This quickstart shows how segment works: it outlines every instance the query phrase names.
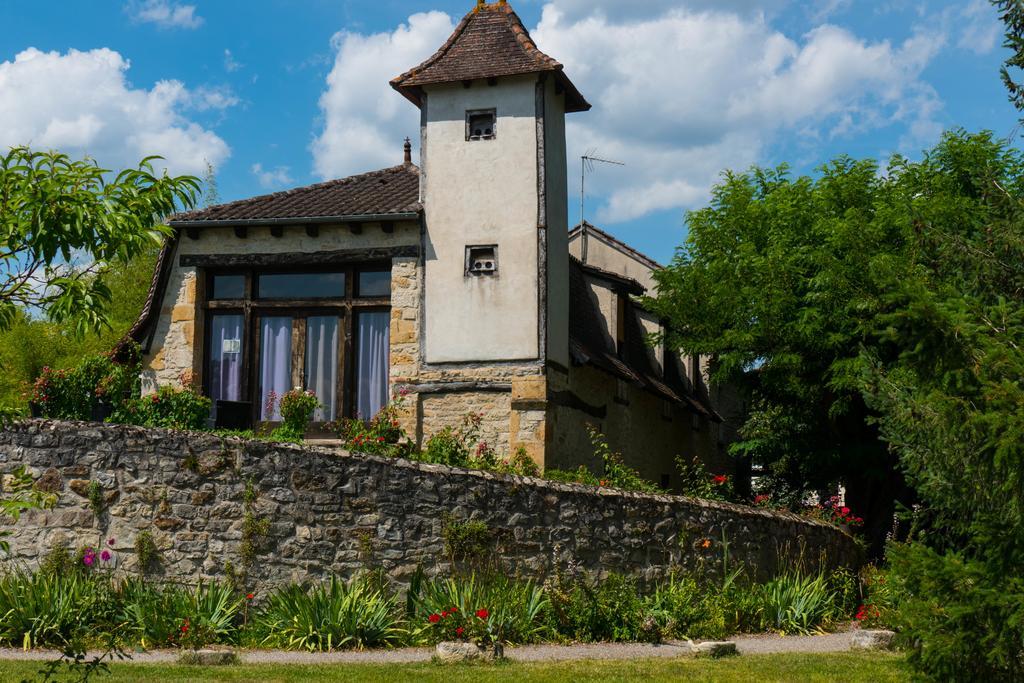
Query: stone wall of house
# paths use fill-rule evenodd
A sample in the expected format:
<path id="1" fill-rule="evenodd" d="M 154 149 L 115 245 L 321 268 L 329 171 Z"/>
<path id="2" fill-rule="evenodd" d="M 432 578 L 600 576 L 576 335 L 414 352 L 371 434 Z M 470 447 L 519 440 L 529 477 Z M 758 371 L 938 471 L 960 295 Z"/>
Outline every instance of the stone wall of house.
<path id="1" fill-rule="evenodd" d="M 471 412 L 481 417 L 480 437 L 504 457 L 521 445 L 543 467 L 545 454 L 545 435 L 543 429 L 543 408 L 538 425 L 536 405 L 520 403 L 523 397 L 545 399 L 545 369 L 539 362 L 426 364 L 423 344 L 422 279 L 423 271 L 416 258 L 392 260 L 392 318 L 390 334 L 390 377 L 393 394 L 402 394 L 399 422 L 406 433 L 422 446 L 432 435 L 448 426 L 457 427 Z M 472 334 L 472 329 L 467 327 L 467 334 Z"/>
<path id="2" fill-rule="evenodd" d="M 675 457 L 698 458 L 711 472 L 733 474 L 734 465 L 726 450 L 722 425 L 682 405 L 665 399 L 592 366 L 573 366 L 568 375 L 553 375 L 552 390 L 557 393 L 568 392 L 579 404 L 567 406 L 562 400 L 552 405 L 548 424 L 549 438 L 547 467 L 574 470 L 583 464 L 593 471 L 600 471 L 601 465 L 595 458 L 588 428 L 593 427 L 606 436 L 610 448 L 622 455 L 627 465 L 635 469 L 647 480 L 677 490 L 681 483 Z"/>
<path id="3" fill-rule="evenodd" d="M 308 448 L 226 439 L 210 435 L 95 424 L 25 421 L 0 431 L 0 475 L 25 464 L 41 486 L 59 495 L 55 509 L 28 512 L 13 527 L 11 563 L 35 565 L 54 544 L 95 545 L 112 538 L 117 568 L 130 573 L 137 568 L 133 546 L 140 532 L 151 531 L 159 550 L 156 572 L 168 578 L 193 582 L 224 577 L 229 567 L 253 587 L 353 573 L 367 567 L 381 567 L 401 582 L 421 566 L 433 573 L 451 568 L 444 541 L 445 526 L 478 519 L 488 526 L 489 559 L 508 573 L 542 578 L 556 571 L 623 572 L 651 581 L 679 567 L 708 572 L 719 571 L 726 541 L 731 567 L 746 564 L 755 575 L 766 576 L 781 567 L 855 565 L 860 555 L 852 538 L 833 527 L 786 514 L 685 498 L 625 493 Z M 88 499 L 93 481 L 103 496 L 103 510 L 96 516 Z"/>

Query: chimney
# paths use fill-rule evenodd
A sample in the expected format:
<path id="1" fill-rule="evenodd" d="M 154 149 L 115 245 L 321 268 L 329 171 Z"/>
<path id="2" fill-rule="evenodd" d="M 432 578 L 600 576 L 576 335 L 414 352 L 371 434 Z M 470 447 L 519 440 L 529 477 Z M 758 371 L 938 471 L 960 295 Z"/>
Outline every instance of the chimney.
<path id="1" fill-rule="evenodd" d="M 411 143 L 410 138 L 406 137 L 404 144 L 404 165 L 412 165 L 412 147 Z"/>

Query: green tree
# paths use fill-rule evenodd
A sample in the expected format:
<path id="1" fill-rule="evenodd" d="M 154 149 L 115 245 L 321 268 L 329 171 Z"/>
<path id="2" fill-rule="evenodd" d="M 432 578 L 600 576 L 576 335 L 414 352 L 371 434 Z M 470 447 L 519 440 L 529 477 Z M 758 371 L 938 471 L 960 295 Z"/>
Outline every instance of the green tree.
<path id="1" fill-rule="evenodd" d="M 199 179 L 189 176 L 156 175 L 150 163 L 157 157 L 144 158 L 137 169 L 127 169 L 112 177 L 110 171 L 89 160 L 76 161 L 56 152 L 34 152 L 24 147 L 16 147 L 0 158 L 0 330 L 10 327 L 20 312 L 44 312 L 52 321 L 73 321 L 79 331 L 107 326 L 111 294 L 108 279 L 110 265 L 128 261 L 158 244 L 168 229 L 162 225 L 162 218 L 178 209 L 192 207 L 199 192 Z"/>
<path id="2" fill-rule="evenodd" d="M 1005 38 L 1003 47 L 1012 51 L 1012 55 L 1005 60 L 1001 70 L 1001 77 L 1008 92 L 1010 101 L 1018 111 L 1024 112 L 1024 89 L 1017 75 L 1024 67 L 1024 4 L 1019 0 L 990 0 L 991 4 L 998 10 L 1005 27 Z"/>
<path id="3" fill-rule="evenodd" d="M 755 405 L 736 450 L 761 460 L 795 486 L 820 478 L 851 482 L 867 479 L 876 460 L 892 452 L 919 499 L 909 542 L 890 547 L 894 579 L 905 590 L 897 616 L 919 671 L 937 680 L 1021 680 L 1024 676 L 1024 585 L 1017 576 L 1024 559 L 1024 231 L 1024 155 L 988 133 L 951 132 L 915 163 L 897 156 L 880 175 L 871 163 L 842 160 L 828 165 L 815 180 L 760 170 L 726 177 L 709 208 L 690 215 L 691 237 L 669 270 L 659 276 L 660 296 L 650 304 L 676 323 L 675 343 L 688 350 L 717 355 L 719 377 L 742 382 Z M 876 490 L 886 491 L 885 482 L 875 477 Z"/>
<path id="4" fill-rule="evenodd" d="M 910 221 L 895 217 L 900 201 L 892 175 L 901 163 L 895 161 L 888 177 L 880 177 L 876 163 L 841 158 L 821 169 L 819 178 L 791 177 L 786 167 L 725 174 L 708 207 L 688 214 L 689 238 L 669 267 L 656 274 L 659 295 L 646 303 L 672 323 L 668 342 L 677 349 L 714 357 L 713 378 L 736 385 L 747 397 L 750 412 L 732 452 L 763 466 L 774 490 L 796 503 L 809 491 L 825 491 L 840 482 L 847 484 L 849 503 L 865 518 L 878 550 L 891 519 L 892 501 L 901 488 L 894 459 L 869 420 L 869 412 L 858 386 L 850 381 L 849 363 L 859 358 L 862 346 L 871 342 L 869 324 L 881 304 L 879 286 L 871 275 L 881 264 L 901 255 Z"/>

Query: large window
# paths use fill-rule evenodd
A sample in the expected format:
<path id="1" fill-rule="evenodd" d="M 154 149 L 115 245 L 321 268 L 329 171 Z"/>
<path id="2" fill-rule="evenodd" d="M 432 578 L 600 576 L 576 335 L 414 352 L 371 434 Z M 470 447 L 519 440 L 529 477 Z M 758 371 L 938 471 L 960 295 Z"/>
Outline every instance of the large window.
<path id="1" fill-rule="evenodd" d="M 314 423 L 327 423 L 346 417 L 372 418 L 387 403 L 389 374 L 390 270 L 386 264 L 338 269 L 305 269 L 293 272 L 255 269 L 215 271 L 207 273 L 207 332 L 204 383 L 206 391 L 216 402 L 232 402 L 235 409 L 248 403 L 252 421 L 280 422 L 279 398 L 294 387 L 314 391 L 323 406 L 314 414 Z"/>

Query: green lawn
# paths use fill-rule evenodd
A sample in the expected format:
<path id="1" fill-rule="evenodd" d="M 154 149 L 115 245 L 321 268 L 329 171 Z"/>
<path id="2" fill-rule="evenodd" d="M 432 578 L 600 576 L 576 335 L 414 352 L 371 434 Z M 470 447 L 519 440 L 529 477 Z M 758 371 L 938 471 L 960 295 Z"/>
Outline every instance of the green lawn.
<path id="1" fill-rule="evenodd" d="M 95 683 L 139 681 L 245 681 L 309 683 L 323 681 L 365 681 L 373 683 L 412 681 L 419 683 L 522 683 L 594 681 L 701 681 L 729 683 L 766 682 L 881 683 L 911 680 L 909 670 L 899 655 L 841 653 L 817 655 L 759 655 L 720 660 L 681 659 L 677 660 L 585 661 L 550 664 L 507 664 L 484 666 L 448 666 L 432 664 L 398 665 L 325 665 L 321 666 L 265 665 L 201 668 L 159 665 L 118 664 L 112 665 L 112 675 L 95 678 Z M 35 680 L 40 663 L 1 661 L 0 681 Z"/>

